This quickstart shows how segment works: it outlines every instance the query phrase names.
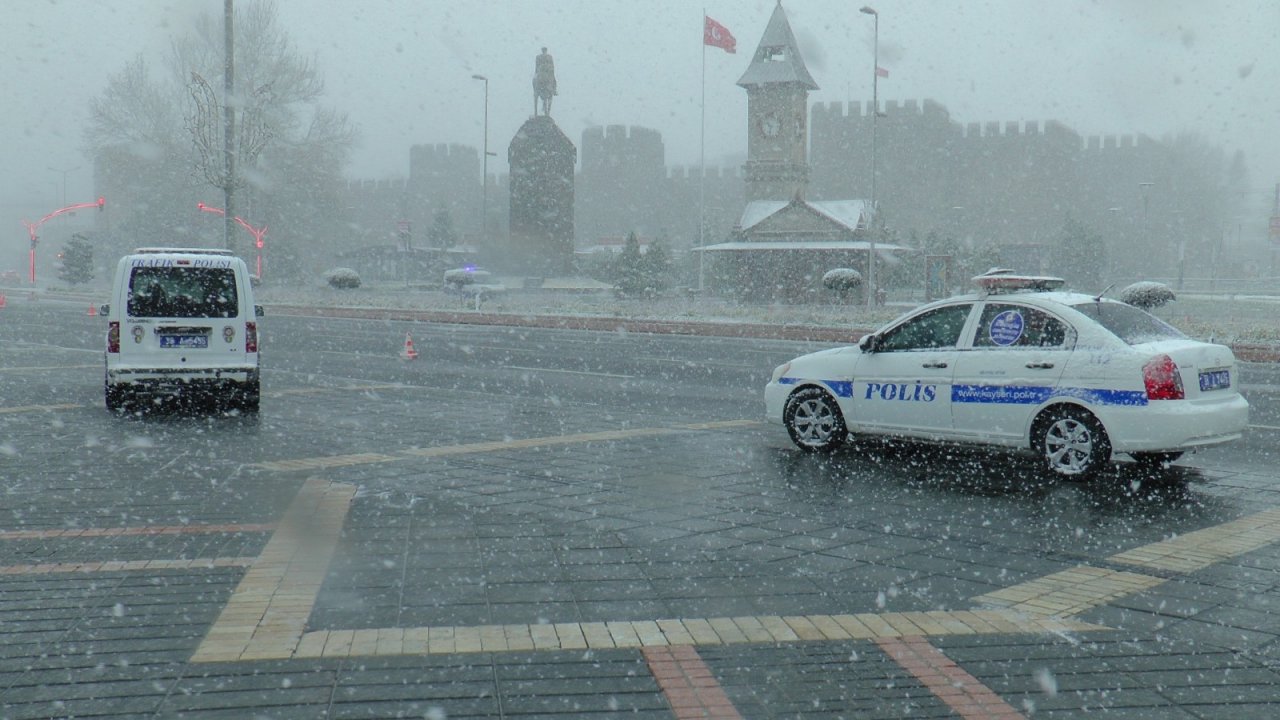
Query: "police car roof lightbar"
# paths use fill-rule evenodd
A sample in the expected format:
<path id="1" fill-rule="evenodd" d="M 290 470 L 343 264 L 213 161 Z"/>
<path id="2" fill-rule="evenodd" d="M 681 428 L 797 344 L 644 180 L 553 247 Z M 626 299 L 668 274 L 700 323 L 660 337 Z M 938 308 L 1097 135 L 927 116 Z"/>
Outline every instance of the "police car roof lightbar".
<path id="1" fill-rule="evenodd" d="M 174 248 L 154 247 L 136 248 L 135 254 L 187 254 L 228 256 L 233 255 L 232 251 L 223 249 L 191 248 Z"/>
<path id="2" fill-rule="evenodd" d="M 998 294 L 1022 291 L 1043 292 L 1057 290 L 1065 284 L 1065 279 L 1049 276 L 1039 276 L 1019 275 L 1008 269 L 998 268 L 993 268 L 981 275 L 977 276 L 972 279 L 985 294 Z"/>

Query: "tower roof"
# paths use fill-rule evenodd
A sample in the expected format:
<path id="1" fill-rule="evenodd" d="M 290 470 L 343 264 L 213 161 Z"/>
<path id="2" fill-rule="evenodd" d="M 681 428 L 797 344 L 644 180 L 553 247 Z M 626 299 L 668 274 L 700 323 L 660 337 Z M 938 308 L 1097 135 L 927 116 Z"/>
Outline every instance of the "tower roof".
<path id="1" fill-rule="evenodd" d="M 745 88 L 758 85 L 782 83 L 799 83 L 811 90 L 818 90 L 817 86 L 805 65 L 780 0 L 770 19 L 749 66 L 736 84 Z"/>

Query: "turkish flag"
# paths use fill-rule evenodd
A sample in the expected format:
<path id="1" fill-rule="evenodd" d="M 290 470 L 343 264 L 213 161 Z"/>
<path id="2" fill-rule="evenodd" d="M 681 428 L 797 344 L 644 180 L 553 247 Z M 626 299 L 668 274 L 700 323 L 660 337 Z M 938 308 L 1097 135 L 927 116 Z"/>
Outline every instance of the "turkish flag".
<path id="1" fill-rule="evenodd" d="M 729 53 L 736 53 L 736 40 L 730 31 L 722 25 L 709 17 L 704 15 L 704 45 L 719 47 Z"/>

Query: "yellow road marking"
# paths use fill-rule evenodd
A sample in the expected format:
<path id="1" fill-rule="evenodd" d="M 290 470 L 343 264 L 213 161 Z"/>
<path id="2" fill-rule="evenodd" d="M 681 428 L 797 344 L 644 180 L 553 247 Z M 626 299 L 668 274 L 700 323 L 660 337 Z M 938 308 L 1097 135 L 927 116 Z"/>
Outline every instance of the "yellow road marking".
<path id="1" fill-rule="evenodd" d="M 132 571 L 207 569 L 226 567 L 246 567 L 252 565 L 256 559 L 252 557 L 227 557 L 225 558 L 207 558 L 163 560 L 114 561 L 47 563 L 0 566 L 0 575 L 18 575 L 68 573 L 86 573 Z"/>
<path id="2" fill-rule="evenodd" d="M 16 366 L 0 367 L 0 371 L 7 372 L 41 371 L 71 369 L 102 368 L 103 363 L 96 363 L 94 364 L 72 365 L 21 366 Z"/>
<path id="3" fill-rule="evenodd" d="M 446 446 L 405 449 L 395 455 L 374 453 L 365 453 L 261 462 L 254 467 L 276 472 L 299 471 L 311 471 L 338 467 L 399 461 L 411 458 L 429 458 L 594 442 L 618 441 L 675 434 L 685 431 L 706 431 L 750 427 L 761 424 L 754 420 L 729 420 L 668 427 L 602 431 L 576 434 L 493 441 Z"/>
<path id="4" fill-rule="evenodd" d="M 80 408 L 85 406 L 77 404 L 55 404 L 53 405 L 36 405 L 5 407 L 0 407 L 0 414 L 12 414 L 30 412 L 45 412 L 59 410 L 64 410 Z"/>

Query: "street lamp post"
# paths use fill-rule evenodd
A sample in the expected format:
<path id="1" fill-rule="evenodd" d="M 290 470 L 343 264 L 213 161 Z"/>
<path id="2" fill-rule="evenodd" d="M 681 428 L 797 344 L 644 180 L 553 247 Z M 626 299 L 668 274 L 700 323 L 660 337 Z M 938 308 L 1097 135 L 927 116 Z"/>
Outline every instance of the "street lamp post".
<path id="1" fill-rule="evenodd" d="M 1149 218 L 1149 200 L 1150 190 L 1155 183 L 1148 181 L 1137 183 L 1142 193 L 1143 212 L 1142 223 L 1142 253 L 1148 253 L 1151 251 L 1150 244 L 1150 238 L 1148 218 Z"/>
<path id="2" fill-rule="evenodd" d="M 76 166 L 76 167 L 65 169 L 51 167 L 47 167 L 48 170 L 57 173 L 61 173 L 62 177 L 61 206 L 65 207 L 67 204 L 67 175 L 68 173 L 80 170 L 82 166 Z"/>
<path id="3" fill-rule="evenodd" d="M 238 224 L 254 237 L 257 251 L 256 268 L 256 275 L 260 280 L 262 276 L 262 250 L 264 246 L 264 237 L 267 231 L 267 225 L 260 228 L 255 227 L 238 216 L 233 216 L 232 221 Z M 201 211 L 220 215 L 225 218 L 226 214 L 224 209 L 211 206 L 199 201 L 196 208 Z"/>
<path id="4" fill-rule="evenodd" d="M 96 207 L 101 211 L 106 203 L 104 197 L 99 197 L 96 202 L 79 203 L 63 207 L 47 214 L 36 222 L 22 221 L 28 230 L 30 246 L 29 251 L 29 280 L 33 286 L 36 281 L 36 269 L 35 250 L 38 243 L 38 229 L 50 219 L 82 209 Z"/>
<path id="5" fill-rule="evenodd" d="M 487 241 L 487 161 L 490 154 L 488 147 L 488 77 L 480 74 L 473 74 L 472 79 L 479 80 L 484 83 L 484 106 L 482 164 L 482 201 L 481 224 L 481 242 Z"/>
<path id="6" fill-rule="evenodd" d="M 879 67 L 878 62 L 878 12 L 869 6 L 863 6 L 859 12 L 872 16 L 874 20 L 873 77 L 872 154 L 871 193 L 871 209 L 873 221 L 878 216 L 876 202 L 877 150 L 878 90 Z M 873 305 L 876 292 L 875 263 L 876 245 L 875 239 L 876 229 L 873 225 L 869 230 L 868 272 L 866 302 L 868 308 Z"/>

